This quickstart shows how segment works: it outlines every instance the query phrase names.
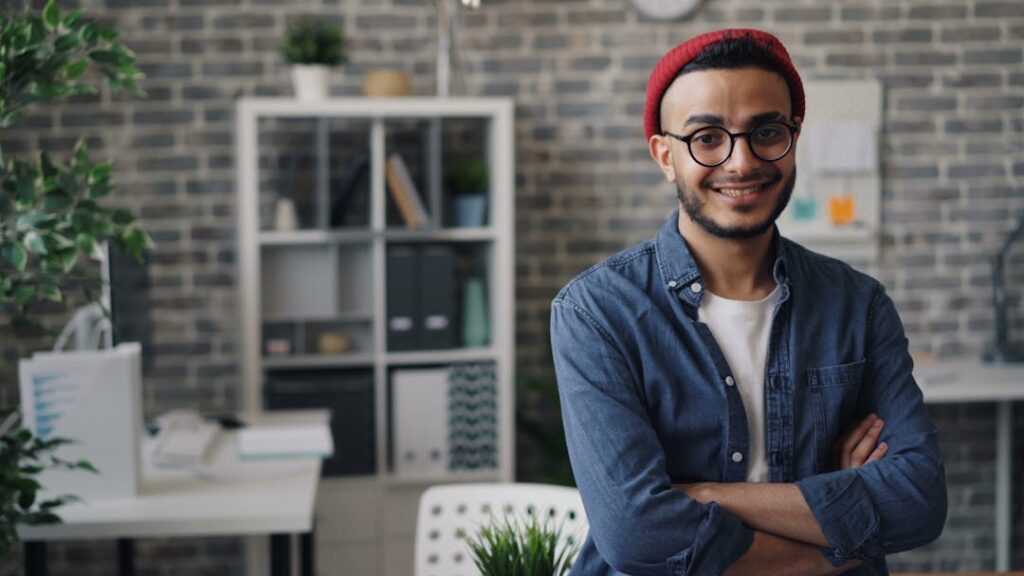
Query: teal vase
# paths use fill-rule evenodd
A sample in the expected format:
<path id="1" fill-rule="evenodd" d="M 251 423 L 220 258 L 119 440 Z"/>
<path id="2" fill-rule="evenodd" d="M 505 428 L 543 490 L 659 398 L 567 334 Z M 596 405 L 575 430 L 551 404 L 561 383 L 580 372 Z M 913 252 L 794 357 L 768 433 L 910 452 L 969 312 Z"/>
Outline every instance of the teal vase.
<path id="1" fill-rule="evenodd" d="M 462 328 L 462 344 L 466 347 L 480 347 L 488 345 L 490 340 L 490 324 L 487 301 L 484 284 L 481 278 L 474 277 L 466 280 L 463 293 Z"/>

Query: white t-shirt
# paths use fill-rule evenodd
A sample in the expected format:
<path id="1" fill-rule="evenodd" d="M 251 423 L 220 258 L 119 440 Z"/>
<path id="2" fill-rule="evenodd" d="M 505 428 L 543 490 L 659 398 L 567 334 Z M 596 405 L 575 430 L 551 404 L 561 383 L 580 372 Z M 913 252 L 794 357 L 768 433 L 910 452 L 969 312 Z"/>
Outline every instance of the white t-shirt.
<path id="1" fill-rule="evenodd" d="M 731 300 L 715 295 L 709 291 L 704 294 L 698 309 L 698 320 L 707 325 L 725 356 L 745 408 L 750 436 L 750 453 L 745 455 L 748 464 L 747 482 L 763 482 L 767 480 L 764 391 L 764 379 L 768 345 L 774 309 L 780 297 L 780 291 L 777 285 L 772 293 L 762 300 L 752 301 Z"/>

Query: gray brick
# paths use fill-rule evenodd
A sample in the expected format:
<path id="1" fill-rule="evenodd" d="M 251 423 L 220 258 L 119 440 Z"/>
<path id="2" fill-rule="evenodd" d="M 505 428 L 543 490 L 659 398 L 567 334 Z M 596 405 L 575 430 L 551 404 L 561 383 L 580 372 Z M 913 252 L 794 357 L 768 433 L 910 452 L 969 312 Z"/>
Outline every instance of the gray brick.
<path id="1" fill-rule="evenodd" d="M 575 58 L 569 62 L 570 69 L 577 71 L 588 71 L 593 72 L 607 70 L 610 66 L 611 62 L 611 58 L 604 56 L 595 56 L 591 57 Z"/>
<path id="2" fill-rule="evenodd" d="M 1024 4 L 1014 1 L 989 2 L 979 1 L 975 6 L 975 16 L 982 18 L 1001 18 L 1024 17 Z"/>
<path id="3" fill-rule="evenodd" d="M 939 173 L 938 167 L 934 165 L 894 165 L 883 168 L 883 175 L 888 178 L 899 179 L 933 179 L 938 177 Z"/>
<path id="4" fill-rule="evenodd" d="M 825 6 L 819 7 L 799 7 L 795 8 L 791 7 L 776 8 L 773 12 L 773 18 L 775 22 L 786 23 L 817 22 L 826 22 L 830 20 L 832 15 L 831 7 Z"/>
<path id="5" fill-rule="evenodd" d="M 262 62 L 254 61 L 248 62 L 204 62 L 202 65 L 202 75 L 206 77 L 231 77 L 260 76 L 264 71 L 264 66 Z"/>
<path id="6" fill-rule="evenodd" d="M 175 135 L 162 132 L 160 133 L 136 135 L 132 140 L 131 144 L 133 148 L 159 148 L 172 147 L 175 142 Z"/>
<path id="7" fill-rule="evenodd" d="M 263 30 L 274 27 L 276 23 L 274 16 L 267 14 L 231 14 L 229 15 L 216 17 L 212 20 L 214 29 L 230 29 Z"/>
<path id="8" fill-rule="evenodd" d="M 136 124 L 144 125 L 155 124 L 188 124 L 193 122 L 196 114 L 191 110 L 158 110 L 156 111 L 138 111 L 133 114 L 132 121 Z"/>
<path id="9" fill-rule="evenodd" d="M 973 120 L 955 119 L 945 122 L 945 132 L 952 134 L 977 133 L 996 133 L 1001 132 L 1003 125 L 1002 121 L 997 119 L 983 120 Z"/>
<path id="10" fill-rule="evenodd" d="M 959 178 L 996 177 L 1000 177 L 1005 175 L 1005 168 L 1001 165 L 968 164 L 970 165 L 955 165 L 950 167 L 948 173 L 950 178 L 958 179 Z"/>
<path id="11" fill-rule="evenodd" d="M 924 65 L 931 66 L 950 65 L 956 63 L 956 55 L 951 52 L 929 51 L 902 51 L 895 54 L 895 63 L 898 65 Z"/>
<path id="12" fill-rule="evenodd" d="M 241 38 L 205 38 L 201 39 L 188 38 L 180 40 L 180 48 L 183 53 L 190 54 L 210 54 L 235 53 L 242 52 L 244 48 L 243 43 Z"/>
<path id="13" fill-rule="evenodd" d="M 1003 82 L 1001 74 L 997 73 L 984 72 L 948 72 L 943 75 L 942 82 L 944 87 L 960 88 L 973 87 L 996 87 L 1001 86 Z"/>
<path id="14" fill-rule="evenodd" d="M 609 24 L 621 24 L 625 22 L 626 14 L 623 10 L 573 10 L 568 13 L 568 24 L 575 26 L 582 26 Z"/>
<path id="15" fill-rule="evenodd" d="M 415 27 L 418 21 L 416 17 L 393 14 L 380 14 L 371 16 L 358 16 L 356 19 L 356 29 L 364 31 L 382 30 L 409 29 Z"/>
<path id="16" fill-rule="evenodd" d="M 967 8 L 961 4 L 948 4 L 946 5 L 925 5 L 911 6 L 908 13 L 909 19 L 931 19 L 935 20 L 946 19 L 961 19 L 965 17 L 967 13 Z"/>
<path id="17" fill-rule="evenodd" d="M 540 71 L 542 67 L 542 61 L 538 58 L 532 58 L 517 57 L 501 59 L 488 58 L 483 61 L 483 70 L 486 72 L 499 73 L 535 73 Z"/>
<path id="18" fill-rule="evenodd" d="M 997 40 L 1000 36 L 1000 31 L 998 27 L 994 26 L 972 26 L 955 28 L 949 27 L 945 27 L 941 30 L 940 37 L 943 42 L 965 42 L 980 41 L 989 42 Z"/>
<path id="19" fill-rule="evenodd" d="M 574 93 L 588 93 L 593 90 L 592 83 L 588 80 L 556 80 L 553 87 L 555 93 L 559 94 Z"/>
<path id="20" fill-rule="evenodd" d="M 62 127 L 82 127 L 119 126 L 124 124 L 124 115 L 118 112 L 106 111 L 104 112 L 80 113 L 68 113 L 60 115 L 60 122 Z"/>
<path id="21" fill-rule="evenodd" d="M 554 27 L 559 21 L 557 14 L 553 12 L 541 12 L 522 13 L 502 13 L 498 14 L 498 25 L 503 28 L 508 27 L 516 28 L 525 27 L 543 27 L 547 28 Z"/>
<path id="22" fill-rule="evenodd" d="M 889 22 L 899 19 L 901 15 L 901 9 L 897 6 L 886 5 L 880 6 L 863 6 L 851 5 L 851 6 L 840 6 L 840 19 L 844 21 L 862 22 L 867 21 L 874 21 Z"/>
<path id="23" fill-rule="evenodd" d="M 572 36 L 568 34 L 542 34 L 536 36 L 532 43 L 533 49 L 542 51 L 549 50 L 559 50 L 571 47 L 573 40 Z"/>
<path id="24" fill-rule="evenodd" d="M 226 95 L 220 87 L 211 85 L 202 85 L 198 86 L 186 86 L 182 88 L 182 98 L 186 100 L 213 100 L 226 98 Z"/>
<path id="25" fill-rule="evenodd" d="M 198 166 L 198 159 L 194 156 L 168 155 L 159 157 L 139 159 L 136 163 L 136 169 L 142 172 L 195 170 Z"/>
<path id="26" fill-rule="evenodd" d="M 933 37 L 931 29 L 925 28 L 903 28 L 894 30 L 877 30 L 873 32 L 872 38 L 875 43 L 885 44 L 896 43 L 912 43 L 931 42 Z"/>
<path id="27" fill-rule="evenodd" d="M 1024 104 L 1024 97 L 1020 96 L 983 96 L 981 97 L 972 97 L 967 99 L 966 106 L 968 110 L 1020 110 Z"/>
<path id="28" fill-rule="evenodd" d="M 918 111 L 948 111 L 957 109 L 957 99 L 954 97 L 934 96 L 936 97 L 919 97 L 903 98 L 898 101 L 897 109 L 901 110 Z"/>
<path id="29" fill-rule="evenodd" d="M 986 50 L 969 50 L 964 52 L 964 64 L 1014 64 L 1022 62 L 1022 51 L 1019 47 L 1014 49 Z"/>
<path id="30" fill-rule="evenodd" d="M 831 53 L 826 55 L 825 63 L 829 66 L 846 67 L 873 67 L 884 66 L 886 63 L 886 54 L 878 52 L 854 52 L 852 53 Z"/>
<path id="31" fill-rule="evenodd" d="M 184 63 L 164 62 L 162 63 L 138 63 L 138 67 L 142 73 L 146 75 L 147 80 L 160 79 L 174 79 L 187 78 L 193 76 L 193 70 L 190 63 Z"/>
<path id="32" fill-rule="evenodd" d="M 864 32 L 860 30 L 817 30 L 804 33 L 804 42 L 810 45 L 833 44 L 860 44 L 864 42 Z"/>
<path id="33" fill-rule="evenodd" d="M 205 19 L 203 15 L 197 14 L 192 14 L 188 15 L 175 15 L 153 16 L 147 15 L 140 18 L 140 27 L 145 30 L 168 31 L 184 31 L 199 30 L 205 27 Z"/>

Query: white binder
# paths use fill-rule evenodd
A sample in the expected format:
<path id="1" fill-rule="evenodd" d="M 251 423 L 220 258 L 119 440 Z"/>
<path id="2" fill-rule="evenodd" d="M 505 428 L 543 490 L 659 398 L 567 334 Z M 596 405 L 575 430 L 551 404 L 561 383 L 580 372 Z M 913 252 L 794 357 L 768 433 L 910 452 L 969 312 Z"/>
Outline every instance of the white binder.
<path id="1" fill-rule="evenodd" d="M 449 464 L 448 429 L 448 390 L 449 368 L 434 369 L 407 369 L 395 370 L 392 374 L 394 429 L 394 468 L 396 475 L 418 477 L 440 476 L 447 472 Z"/>
<path id="2" fill-rule="evenodd" d="M 57 449 L 57 456 L 68 461 L 86 460 L 99 470 L 99 475 L 81 470 L 47 470 L 39 478 L 45 498 L 71 493 L 85 500 L 131 498 L 137 495 L 141 478 L 140 440 L 142 433 L 141 406 L 141 346 L 137 343 L 123 343 L 112 349 L 100 350 L 38 353 L 19 362 L 19 377 L 23 419 L 26 427 L 42 438 L 63 437 L 74 441 Z"/>

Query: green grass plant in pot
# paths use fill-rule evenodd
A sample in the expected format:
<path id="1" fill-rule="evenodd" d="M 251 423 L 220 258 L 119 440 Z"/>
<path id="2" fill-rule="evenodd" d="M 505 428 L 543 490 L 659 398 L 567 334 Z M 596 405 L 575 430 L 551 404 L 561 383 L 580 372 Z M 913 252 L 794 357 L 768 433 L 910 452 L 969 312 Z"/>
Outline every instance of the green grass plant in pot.
<path id="1" fill-rule="evenodd" d="M 451 195 L 454 209 L 454 227 L 478 227 L 486 225 L 486 218 L 488 194 L 490 187 L 490 177 L 488 163 L 480 158 L 458 158 L 449 163 L 445 171 L 445 184 L 447 192 Z"/>
<path id="2" fill-rule="evenodd" d="M 329 91 L 329 81 L 330 69 L 345 64 L 347 60 L 344 31 L 340 24 L 306 18 L 294 21 L 287 28 L 281 50 L 282 54 L 291 67 L 295 96 L 301 100 L 314 100 L 327 98 Z"/>
<path id="3" fill-rule="evenodd" d="M 535 513 L 523 519 L 506 516 L 502 519 L 494 519 L 477 533 L 467 539 L 472 559 L 483 576 L 562 576 L 568 573 L 581 545 L 577 535 L 563 536 L 563 525 L 556 526 L 553 519 L 540 520 Z"/>
<path id="4" fill-rule="evenodd" d="M 67 159 L 59 160 L 44 151 L 21 158 L 5 156 L 0 148 L 0 318 L 4 337 L 18 337 L 24 330 L 42 327 L 32 316 L 36 308 L 48 301 L 62 303 L 69 288 L 82 289 L 89 300 L 96 300 L 88 286 L 99 279 L 95 260 L 102 257 L 102 242 L 113 241 L 138 258 L 152 242 L 130 211 L 103 205 L 113 188 L 111 162 L 94 162 L 84 141 L 80 139 Z M 137 81 L 143 76 L 135 66 L 134 54 L 118 40 L 118 32 L 86 18 L 80 10 L 62 15 L 56 0 L 48 0 L 41 12 L 1 10 L 0 20 L 0 131 L 8 129 L 29 109 L 49 101 L 96 92 L 104 81 L 112 91 L 124 90 L 142 96 Z M 58 447 L 68 441 L 60 438 L 39 438 L 17 424 L 17 412 L 0 409 L 0 558 L 11 552 L 17 543 L 16 525 L 58 522 L 56 509 L 74 498 L 68 495 L 37 503 L 38 475 L 47 468 L 93 468 L 86 462 L 69 463 L 54 457 Z"/>

